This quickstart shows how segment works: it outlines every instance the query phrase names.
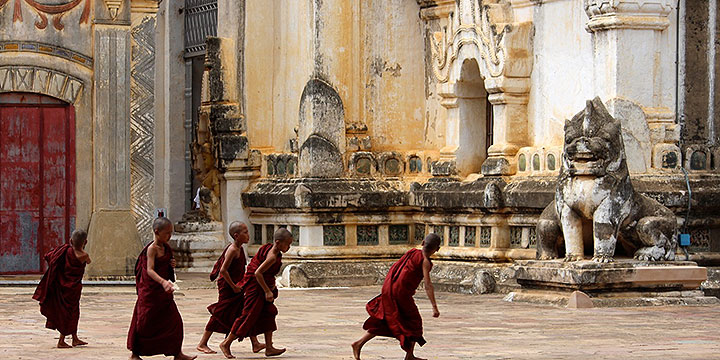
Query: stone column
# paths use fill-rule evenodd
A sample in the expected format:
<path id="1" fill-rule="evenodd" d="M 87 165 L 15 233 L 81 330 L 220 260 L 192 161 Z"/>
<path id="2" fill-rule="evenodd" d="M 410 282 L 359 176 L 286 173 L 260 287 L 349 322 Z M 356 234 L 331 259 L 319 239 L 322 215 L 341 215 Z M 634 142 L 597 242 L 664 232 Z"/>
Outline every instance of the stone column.
<path id="1" fill-rule="evenodd" d="M 510 175 L 515 173 L 517 169 L 515 157 L 517 151 L 528 143 L 528 125 L 527 110 L 529 86 L 529 78 L 522 78 L 514 79 L 504 77 L 496 79 L 492 78 L 485 81 L 489 93 L 488 98 L 493 107 L 493 143 L 488 149 L 488 156 L 482 165 L 482 174 L 487 175 Z"/>
<path id="2" fill-rule="evenodd" d="M 624 139 L 636 139 L 640 144 L 626 144 L 627 153 L 636 155 L 628 160 L 630 171 L 637 173 L 645 172 L 651 167 L 673 168 L 677 166 L 662 166 L 663 158 L 674 152 L 674 156 L 680 155 L 676 143 L 679 139 L 679 129 L 675 123 L 674 103 L 668 103 L 666 92 L 675 89 L 674 74 L 668 74 L 664 64 L 671 60 L 667 59 L 668 49 L 675 49 L 674 41 L 670 41 L 666 31 L 670 24 L 669 16 L 677 4 L 677 0 L 657 0 L 651 1 L 629 0 L 585 0 L 585 10 L 589 18 L 587 29 L 592 35 L 594 47 L 594 74 L 595 94 L 608 104 L 608 111 L 622 121 L 624 130 L 632 135 Z"/>
<path id="3" fill-rule="evenodd" d="M 130 0 L 118 2 L 96 1 L 94 28 L 95 68 L 94 79 L 94 100 L 93 156 L 94 160 L 93 187 L 94 201 L 89 230 L 88 252 L 92 254 L 93 262 L 88 268 L 88 275 L 129 275 L 133 273 L 136 258 L 141 248 L 139 236 L 130 206 L 130 57 L 131 53 L 130 36 Z"/>

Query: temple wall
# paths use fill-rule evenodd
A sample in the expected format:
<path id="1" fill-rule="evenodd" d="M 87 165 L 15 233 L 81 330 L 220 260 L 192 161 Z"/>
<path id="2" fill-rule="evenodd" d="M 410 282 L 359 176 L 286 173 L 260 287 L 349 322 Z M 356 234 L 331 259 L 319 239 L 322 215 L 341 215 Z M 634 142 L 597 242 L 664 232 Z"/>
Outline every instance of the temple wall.
<path id="1" fill-rule="evenodd" d="M 43 94 L 59 98 L 75 106 L 76 172 L 76 227 L 87 228 L 92 212 L 92 193 L 86 190 L 92 187 L 92 138 L 93 94 L 92 90 L 93 74 L 92 30 L 90 23 L 91 8 L 87 16 L 87 20 L 83 20 L 84 3 L 68 11 L 57 25 L 62 31 L 58 30 L 50 17 L 44 16 L 50 22 L 44 25 L 41 17 L 27 4 L 21 3 L 16 7 L 14 3 L 9 2 L 0 7 L 0 53 L 0 92 L 30 92 Z M 51 81 L 50 87 L 46 87 L 43 80 L 48 70 L 57 74 Z M 63 88 L 65 79 L 68 75 L 79 80 L 67 88 Z M 26 81 L 20 82 L 20 76 L 24 76 Z"/>
<path id="2" fill-rule="evenodd" d="M 272 2 L 272 6 L 249 1 L 246 8 L 244 116 L 247 120 L 249 148 L 260 152 L 257 178 L 243 178 L 249 185 L 242 193 L 242 217 L 250 220 L 252 242 L 257 245 L 267 242 L 275 229 L 288 226 L 298 240 L 292 256 L 344 258 L 397 255 L 432 230 L 441 234 L 447 247 L 439 255 L 448 259 L 499 260 L 534 258 L 535 225 L 542 209 L 553 199 L 555 180 L 561 165 L 565 121 L 583 109 L 587 100 L 599 95 L 613 115 L 621 120 L 628 165 L 637 190 L 672 208 L 681 224 L 688 199 L 681 167 L 689 168 L 679 147 L 679 129 L 675 117 L 677 24 L 693 14 L 677 16 L 675 0 L 617 1 L 616 9 L 599 0 L 489 1 L 484 2 L 440 0 L 351 2 L 339 1 Z M 708 172 L 690 174 L 695 218 L 688 221 L 695 251 L 715 251 L 720 242 L 711 241 L 720 222 L 712 213 L 714 177 Z"/>
<path id="3" fill-rule="evenodd" d="M 186 144 L 174 140 L 173 131 L 183 130 L 183 116 L 175 111 L 173 91 L 183 91 L 182 86 L 173 86 L 173 69 L 181 61 L 182 45 L 177 46 L 177 36 L 183 33 L 170 30 L 179 23 L 168 18 L 168 12 L 179 15 L 177 2 L 163 2 L 162 15 L 158 16 L 158 1 L 149 0 L 97 1 L 84 0 L 72 3 L 57 1 L 47 2 L 13 1 L 3 2 L 0 10 L 0 92 L 28 92 L 52 96 L 73 105 L 75 110 L 75 189 L 76 217 L 71 226 L 88 230 L 90 235 L 88 249 L 94 260 L 88 271 L 89 276 L 130 274 L 142 242 L 151 240 L 150 225 L 157 208 L 163 208 L 171 218 L 179 219 L 184 211 L 184 199 L 171 194 L 183 190 L 172 170 L 174 160 L 184 161 Z"/>
<path id="4" fill-rule="evenodd" d="M 563 123 L 584 107 L 585 101 L 593 97 L 593 52 L 591 34 L 584 29 L 588 19 L 581 1 L 554 1 L 532 8 L 532 19 L 535 29 L 533 44 L 535 54 L 528 108 L 530 128 L 531 146 L 563 146 Z"/>

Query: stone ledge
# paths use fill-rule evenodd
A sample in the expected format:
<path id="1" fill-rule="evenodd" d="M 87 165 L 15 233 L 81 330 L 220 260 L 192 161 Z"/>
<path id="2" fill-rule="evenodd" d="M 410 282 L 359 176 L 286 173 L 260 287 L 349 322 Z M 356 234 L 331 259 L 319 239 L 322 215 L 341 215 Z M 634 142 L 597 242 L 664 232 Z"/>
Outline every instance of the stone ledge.
<path id="1" fill-rule="evenodd" d="M 713 296 L 705 296 L 702 291 L 655 292 L 627 292 L 603 294 L 589 297 L 593 307 L 627 307 L 650 306 L 683 305 L 687 306 L 692 305 L 713 305 L 720 304 L 720 299 Z M 527 290 L 521 289 L 509 293 L 504 299 L 506 301 L 558 306 L 563 307 L 567 306 L 572 293 L 571 291 L 561 291 L 563 292 L 534 289 Z"/>
<path id="2" fill-rule="evenodd" d="M 487 212 L 505 211 L 538 214 L 553 200 L 556 184 L 556 177 L 511 177 L 484 176 L 472 181 L 461 181 L 441 178 L 431 179 L 424 183 L 410 183 L 398 180 L 352 179 L 328 179 L 324 181 L 303 178 L 291 179 L 264 179 L 252 184 L 250 189 L 241 195 L 244 207 L 260 209 L 301 209 L 313 212 L 359 208 L 365 210 L 426 210 L 433 209 L 445 211 L 472 210 Z M 637 191 L 658 201 L 683 216 L 687 205 L 687 187 L 683 176 L 672 174 L 631 176 L 634 187 Z M 689 180 L 693 195 L 692 209 L 694 213 L 704 213 L 711 214 L 720 209 L 720 192 L 715 191 L 720 185 L 720 176 L 713 174 L 704 174 L 700 176 L 691 176 Z M 490 183 L 498 187 L 502 208 L 490 208 L 485 203 L 483 193 Z"/>

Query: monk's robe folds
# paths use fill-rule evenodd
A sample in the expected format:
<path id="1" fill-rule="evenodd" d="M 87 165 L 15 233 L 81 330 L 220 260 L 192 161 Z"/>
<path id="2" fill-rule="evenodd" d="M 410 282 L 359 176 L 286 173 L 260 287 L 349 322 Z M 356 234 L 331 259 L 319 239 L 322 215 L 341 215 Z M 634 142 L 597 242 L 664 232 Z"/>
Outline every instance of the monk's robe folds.
<path id="1" fill-rule="evenodd" d="M 415 292 L 423 278 L 423 271 L 422 267 L 424 259 L 422 251 L 417 249 L 411 249 L 398 260 L 390 269 L 383 283 L 381 294 L 369 301 L 365 307 L 369 315 L 362 328 L 373 334 L 380 336 L 394 337 L 399 340 L 402 348 L 406 351 L 410 349 L 410 342 L 416 342 L 421 346 L 426 343 L 423 334 L 422 319 L 413 298 Z"/>
<path id="2" fill-rule="evenodd" d="M 137 261 L 135 270 L 136 280 L 136 286 L 138 297 L 135 306 L 127 340 L 127 348 L 137 355 L 144 355 L 148 356 L 162 354 L 169 356 L 176 355 L 181 352 L 183 337 L 183 324 L 181 316 L 174 301 L 173 294 L 165 292 L 161 284 L 152 279 L 147 272 L 147 249 L 152 243 L 143 249 Z M 167 280 L 173 278 L 173 270 L 170 264 L 172 257 L 172 250 L 169 245 L 165 244 L 164 256 L 155 258 L 155 270 L 160 277 Z"/>
<path id="3" fill-rule="evenodd" d="M 240 285 L 243 289 L 244 293 L 245 301 L 241 316 L 235 321 L 232 327 L 232 333 L 240 339 L 265 333 L 277 330 L 275 319 L 278 313 L 277 309 L 273 302 L 266 301 L 264 291 L 255 277 L 255 272 L 266 259 L 273 245 L 274 244 L 265 244 L 258 251 L 249 264 L 244 277 Z M 277 298 L 278 294 L 275 285 L 275 277 L 281 266 L 282 254 L 278 254 L 276 262 L 268 270 L 263 273 L 264 280 L 267 285 L 273 292 L 274 297 Z"/>
<path id="4" fill-rule="evenodd" d="M 52 250 L 45 255 L 45 259 L 48 263 L 48 269 L 44 274 L 33 296 L 34 299 L 40 302 L 40 312 L 47 318 L 46 327 L 50 329 L 55 329 L 64 335 L 76 334 L 77 330 L 79 317 L 79 305 L 82 289 L 82 278 L 84 274 L 85 263 L 78 260 L 72 247 L 67 243 Z"/>
<path id="5" fill-rule="evenodd" d="M 228 245 L 216 263 L 210 275 L 211 281 L 217 279 L 218 293 L 218 302 L 208 306 L 208 310 L 212 315 L 206 326 L 205 330 L 208 331 L 226 334 L 230 332 L 234 322 L 242 313 L 244 298 L 242 291 L 235 293 L 225 279 L 219 273 L 225 259 L 225 255 L 228 249 L 232 245 Z M 240 248 L 240 256 L 232 261 L 228 268 L 228 272 L 234 284 L 236 284 L 242 280 L 244 275 L 246 260 L 244 252 Z"/>

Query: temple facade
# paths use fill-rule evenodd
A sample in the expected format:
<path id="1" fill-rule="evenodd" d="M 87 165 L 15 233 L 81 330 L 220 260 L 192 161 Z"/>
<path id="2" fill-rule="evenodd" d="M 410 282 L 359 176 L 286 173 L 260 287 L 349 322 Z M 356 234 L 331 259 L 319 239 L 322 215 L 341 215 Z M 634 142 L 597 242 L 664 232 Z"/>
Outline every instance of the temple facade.
<path id="1" fill-rule="evenodd" d="M 552 201 L 562 160 L 565 121 L 584 109 L 586 101 L 599 96 L 612 116 L 620 120 L 628 166 L 635 189 L 669 207 L 676 214 L 680 232 L 691 234 L 690 258 L 708 265 L 720 259 L 720 129 L 720 102 L 714 89 L 720 85 L 719 4 L 716 0 L 224 0 L 150 1 L 111 0 L 0 1 L 0 134 L 3 193 L 3 226 L 0 273 L 39 272 L 41 255 L 76 227 L 89 228 L 93 275 L 122 275 L 129 272 L 141 245 L 151 239 L 149 224 L 159 211 L 177 223 L 189 244 L 195 232 L 222 238 L 230 221 L 240 220 L 250 224 L 250 253 L 270 240 L 275 229 L 286 226 L 297 240 L 287 257 L 298 260 L 367 260 L 397 257 L 433 231 L 445 241 L 438 258 L 463 261 L 470 266 L 536 258 L 536 225 L 541 211 Z M 12 160 L 13 123 L 37 118 L 33 157 Z M 40 193 L 34 202 L 7 196 L 5 188 Z M 30 162 L 39 169 L 36 175 L 13 173 Z M 62 126 L 62 136 L 45 120 L 47 115 Z M 34 184 L 8 186 L 33 175 Z M 60 170 L 64 174 L 52 183 L 42 182 Z M 202 217 L 188 216 L 200 204 Z"/>

